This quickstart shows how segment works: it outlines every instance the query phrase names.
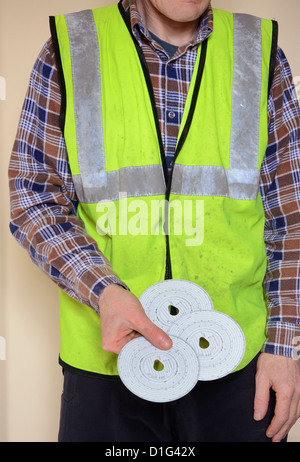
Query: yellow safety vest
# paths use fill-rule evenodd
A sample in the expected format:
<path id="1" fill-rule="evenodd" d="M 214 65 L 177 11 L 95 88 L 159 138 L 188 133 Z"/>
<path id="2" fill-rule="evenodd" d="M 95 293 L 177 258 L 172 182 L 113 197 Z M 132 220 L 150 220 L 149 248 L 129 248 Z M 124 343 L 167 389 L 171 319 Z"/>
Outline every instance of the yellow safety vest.
<path id="1" fill-rule="evenodd" d="M 267 312 L 263 289 L 267 261 L 264 240 L 264 210 L 259 190 L 260 168 L 268 143 L 267 107 L 270 72 L 270 58 L 275 35 L 274 22 L 251 16 L 231 13 L 214 9 L 214 31 L 200 46 L 180 128 L 173 170 L 168 176 L 150 77 L 140 48 L 131 32 L 130 22 L 120 4 L 51 18 L 52 37 L 57 46 L 57 60 L 63 74 L 66 102 L 64 133 L 73 179 L 79 201 L 78 218 L 84 222 L 87 232 L 97 243 L 99 249 L 111 263 L 113 269 L 138 298 L 147 287 L 167 278 L 184 279 L 197 283 L 209 293 L 216 310 L 226 313 L 240 324 L 246 339 L 246 353 L 238 368 L 244 367 L 259 351 L 265 341 L 265 329 Z M 76 301 L 61 290 L 60 295 L 61 346 L 60 355 L 61 363 L 91 373 L 117 376 L 117 355 L 103 351 L 101 347 L 101 331 L 99 315 L 90 308 Z"/>

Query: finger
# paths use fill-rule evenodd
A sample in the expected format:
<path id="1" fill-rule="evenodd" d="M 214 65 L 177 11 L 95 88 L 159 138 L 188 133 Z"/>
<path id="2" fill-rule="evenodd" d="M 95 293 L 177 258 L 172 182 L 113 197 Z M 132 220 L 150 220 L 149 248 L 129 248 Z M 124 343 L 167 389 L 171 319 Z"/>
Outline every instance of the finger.
<path id="1" fill-rule="evenodd" d="M 259 374 L 257 374 L 256 379 L 256 388 L 254 402 L 254 417 L 253 415 L 254 420 L 258 421 L 262 420 L 265 416 L 267 412 L 269 404 L 270 394 L 270 385 L 269 381 Z"/>
<path id="2" fill-rule="evenodd" d="M 286 436 L 297 420 L 300 414 L 300 407 L 299 398 L 296 394 L 293 398 L 289 407 L 289 413 L 288 417 L 285 422 L 283 420 L 283 422 L 280 429 L 277 433 L 272 434 L 273 430 L 271 426 L 273 422 L 271 422 L 270 426 L 267 431 L 267 435 L 272 438 L 273 443 L 274 442 L 279 442 L 283 440 Z"/>
<path id="3" fill-rule="evenodd" d="M 283 436 L 285 431 L 289 426 L 290 417 L 291 411 L 291 402 L 292 400 L 290 394 L 284 394 L 280 392 L 277 392 L 276 397 L 276 403 L 274 412 L 274 416 L 268 428 L 266 433 L 267 437 L 275 439 L 275 435 L 277 440 L 282 434 Z"/>
<path id="4" fill-rule="evenodd" d="M 118 354 L 119 354 L 122 348 L 129 342 L 137 338 L 141 337 L 141 334 L 135 331 L 132 331 L 132 332 L 125 336 L 116 343 L 115 350 L 114 352 Z"/>
<path id="5" fill-rule="evenodd" d="M 141 336 L 141 334 L 135 331 L 132 331 L 127 334 L 113 340 L 110 340 L 106 341 L 102 337 L 102 347 L 104 351 L 112 353 L 119 354 L 122 349 L 126 344 L 132 340 Z"/>
<path id="6" fill-rule="evenodd" d="M 149 320 L 149 318 L 145 315 L 141 323 L 137 329 L 139 333 L 145 337 L 152 345 L 158 348 L 164 350 L 169 350 L 172 346 L 172 341 L 168 335 L 161 329 Z"/>

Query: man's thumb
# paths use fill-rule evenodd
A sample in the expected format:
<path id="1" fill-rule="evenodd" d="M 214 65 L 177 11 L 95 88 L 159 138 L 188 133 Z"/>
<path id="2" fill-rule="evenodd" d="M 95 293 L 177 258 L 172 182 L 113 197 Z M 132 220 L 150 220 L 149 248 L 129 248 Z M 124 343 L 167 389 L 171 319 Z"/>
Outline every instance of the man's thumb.
<path id="1" fill-rule="evenodd" d="M 161 329 L 149 320 L 149 319 L 146 315 L 146 319 L 147 318 L 145 323 L 141 329 L 139 329 L 139 333 L 145 337 L 152 345 L 162 350 L 167 350 L 171 348 L 172 346 L 172 341 L 170 337 Z"/>

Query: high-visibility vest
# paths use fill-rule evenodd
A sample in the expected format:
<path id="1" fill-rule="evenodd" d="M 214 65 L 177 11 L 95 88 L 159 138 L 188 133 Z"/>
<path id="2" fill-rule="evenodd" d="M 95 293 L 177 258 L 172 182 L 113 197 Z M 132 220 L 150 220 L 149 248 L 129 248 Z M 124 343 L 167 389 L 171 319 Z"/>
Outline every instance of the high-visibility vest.
<path id="1" fill-rule="evenodd" d="M 214 30 L 210 37 L 200 45 L 181 123 L 172 172 L 168 176 L 150 76 L 141 50 L 131 30 L 130 21 L 120 3 L 112 6 L 51 17 L 52 36 L 57 49 L 57 62 L 62 75 L 62 86 L 65 104 L 63 127 L 71 171 L 79 202 L 77 217 L 84 222 L 86 230 L 112 265 L 112 269 L 138 298 L 149 286 L 168 278 L 189 280 L 203 287 L 211 297 L 215 309 L 231 316 L 242 327 L 246 341 L 246 351 L 238 370 L 248 364 L 264 345 L 267 310 L 263 287 L 267 264 L 264 236 L 265 215 L 259 189 L 260 169 L 268 143 L 267 107 L 272 61 L 276 44 L 276 23 L 248 15 L 230 13 L 214 9 Z M 103 351 L 101 344 L 101 320 L 95 311 L 60 291 L 61 363 L 91 373 L 117 376 L 117 355 Z"/>

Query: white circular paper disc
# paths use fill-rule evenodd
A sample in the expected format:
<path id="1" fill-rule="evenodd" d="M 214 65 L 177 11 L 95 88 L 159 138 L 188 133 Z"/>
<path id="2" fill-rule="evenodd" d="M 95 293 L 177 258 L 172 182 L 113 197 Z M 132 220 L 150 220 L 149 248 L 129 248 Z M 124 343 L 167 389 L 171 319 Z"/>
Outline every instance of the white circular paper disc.
<path id="1" fill-rule="evenodd" d="M 121 351 L 118 358 L 118 371 L 121 379 L 125 386 L 133 393 L 143 399 L 154 402 L 169 402 L 180 398 L 190 392 L 197 383 L 199 374 L 199 364 L 197 356 L 193 349 L 185 342 L 181 339 L 172 336 L 173 346 L 168 350 L 164 351 L 155 347 L 147 340 L 143 337 L 136 338 L 125 345 Z M 154 365 L 158 360 L 163 366 L 163 370 L 155 370 Z"/>
<path id="2" fill-rule="evenodd" d="M 203 288 L 192 282 L 183 280 L 170 279 L 154 284 L 143 292 L 139 299 L 149 319 L 155 324 L 164 330 L 174 323 L 179 321 L 183 315 L 196 311 L 209 311 L 213 310 L 213 304 L 211 298 Z M 170 312 L 170 306 L 177 308 L 176 313 L 172 315 Z"/>
<path id="3" fill-rule="evenodd" d="M 196 353 L 199 359 L 199 380 L 204 381 L 214 380 L 225 376 L 232 372 L 240 363 L 245 353 L 245 338 L 241 328 L 232 318 L 225 314 L 217 311 L 205 311 L 188 314 L 181 318 L 179 323 L 174 323 L 167 332 L 170 336 L 174 335 L 179 337 L 186 341 L 193 349 Z M 205 343 L 204 348 L 200 343 L 200 338 Z"/>

